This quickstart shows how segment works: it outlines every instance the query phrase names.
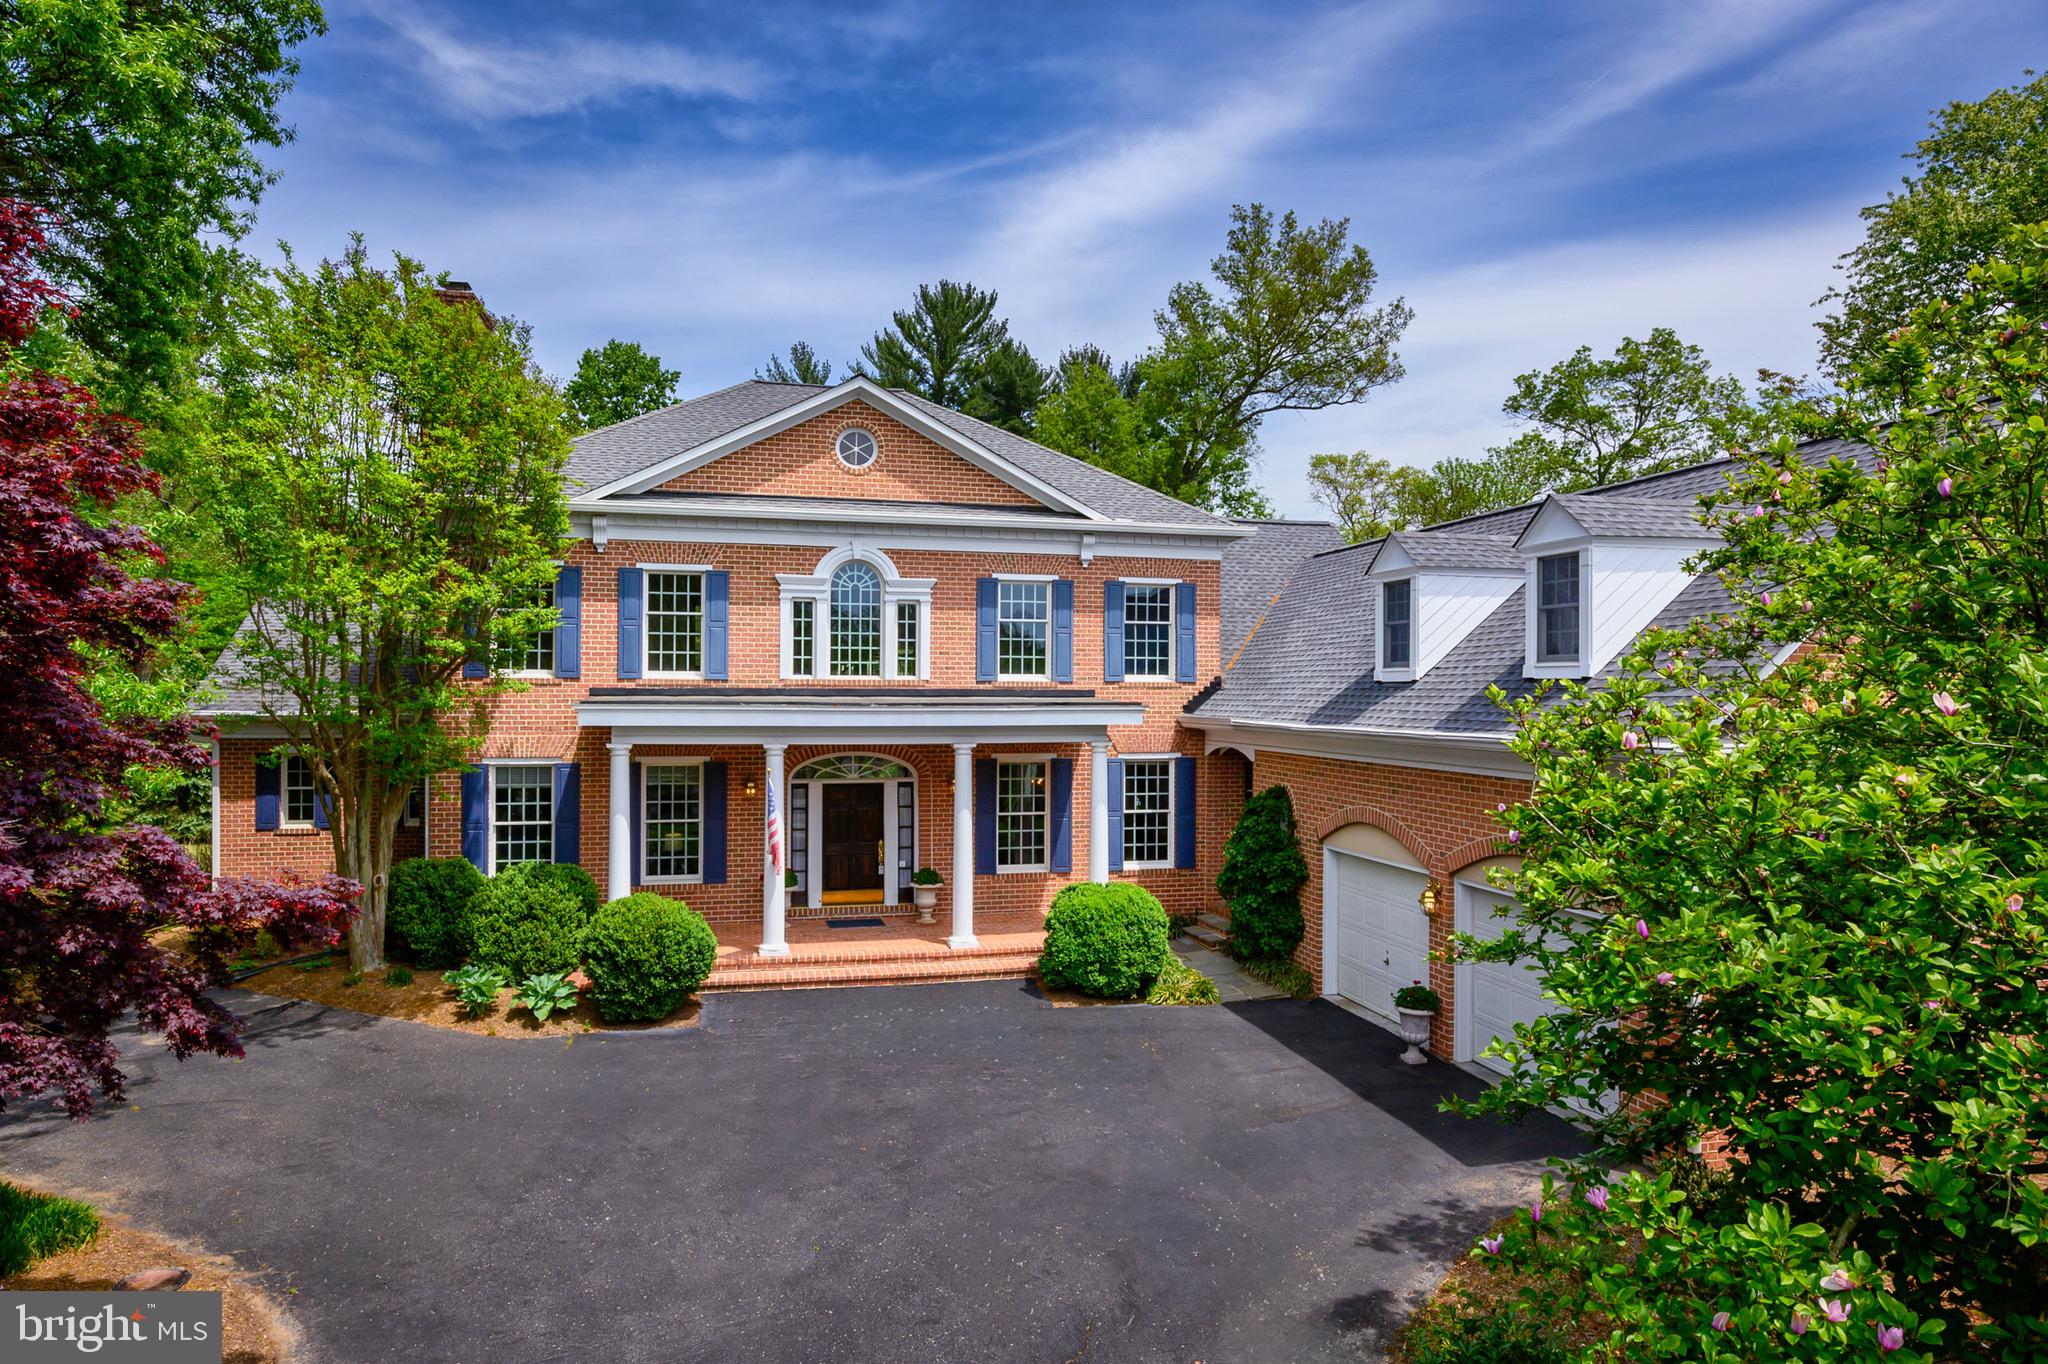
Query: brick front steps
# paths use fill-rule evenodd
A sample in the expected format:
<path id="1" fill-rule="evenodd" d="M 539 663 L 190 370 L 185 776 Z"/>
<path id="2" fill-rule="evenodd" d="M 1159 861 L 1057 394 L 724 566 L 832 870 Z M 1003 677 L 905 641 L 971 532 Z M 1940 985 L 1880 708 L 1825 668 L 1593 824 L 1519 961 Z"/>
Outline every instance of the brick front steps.
<path id="1" fill-rule="evenodd" d="M 702 988 L 705 992 L 954 982 L 980 979 L 1028 977 L 1035 972 L 1036 953 L 992 952 L 962 952 L 946 959 L 923 958 L 898 960 L 829 962 L 808 958 L 758 959 L 746 966 L 717 966 Z"/>
<path id="2" fill-rule="evenodd" d="M 922 983 L 1031 976 L 1043 944 L 1043 915 L 1032 912 L 990 914 L 976 919 L 978 947 L 956 950 L 947 945 L 950 928 L 943 915 L 936 925 L 918 925 L 912 917 L 889 916 L 880 927 L 830 929 L 821 918 L 790 919 L 785 926 L 790 955 L 764 958 L 758 951 L 760 925 L 750 922 L 713 922 L 719 941 L 717 961 L 703 988 L 707 991 Z M 870 917 L 856 908 L 845 917 Z"/>

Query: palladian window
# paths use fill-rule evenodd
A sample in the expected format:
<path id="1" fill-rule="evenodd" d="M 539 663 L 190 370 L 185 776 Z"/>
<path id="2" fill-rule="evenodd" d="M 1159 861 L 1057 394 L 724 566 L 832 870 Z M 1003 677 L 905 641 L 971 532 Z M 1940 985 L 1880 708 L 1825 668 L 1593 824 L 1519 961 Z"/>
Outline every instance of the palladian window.
<path id="1" fill-rule="evenodd" d="M 830 595 L 830 671 L 833 676 L 874 677 L 882 674 L 882 585 L 880 575 L 867 563 L 856 560 L 843 565 L 832 575 Z"/>

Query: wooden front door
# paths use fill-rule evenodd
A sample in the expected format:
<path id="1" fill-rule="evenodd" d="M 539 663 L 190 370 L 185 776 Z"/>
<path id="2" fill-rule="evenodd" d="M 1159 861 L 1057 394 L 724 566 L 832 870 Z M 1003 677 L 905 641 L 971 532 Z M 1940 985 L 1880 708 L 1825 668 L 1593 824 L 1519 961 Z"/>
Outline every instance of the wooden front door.
<path id="1" fill-rule="evenodd" d="M 828 783 L 823 786 L 823 832 L 826 893 L 869 890 L 879 893 L 883 885 L 884 837 L 884 786 L 879 783 Z"/>

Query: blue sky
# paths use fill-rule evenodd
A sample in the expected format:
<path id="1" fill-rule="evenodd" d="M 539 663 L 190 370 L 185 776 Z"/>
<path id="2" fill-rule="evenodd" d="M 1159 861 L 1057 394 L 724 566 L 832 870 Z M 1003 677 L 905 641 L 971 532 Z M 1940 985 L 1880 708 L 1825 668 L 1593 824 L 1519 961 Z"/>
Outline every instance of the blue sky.
<path id="1" fill-rule="evenodd" d="M 2048 50 L 2048 7 L 1966 7 L 1951 0 L 1535 4 L 1390 3 L 1293 7 L 1084 5 L 672 6 L 337 0 L 283 111 L 298 139 L 272 158 L 283 179 L 264 198 L 254 239 L 332 255 L 352 229 L 472 282 L 490 305 L 534 323 L 541 362 L 565 375 L 582 349 L 615 336 L 641 341 L 681 371 L 686 396 L 738 381 L 799 337 L 843 362 L 921 281 L 960 277 L 997 291 L 1014 331 L 1044 359 L 1079 341 L 1134 355 L 1172 283 L 1206 273 L 1235 201 L 1349 219 L 1380 268 L 1382 297 L 1406 296 L 1417 316 L 1402 349 L 1408 377 L 1362 406 L 1269 421 L 1260 479 L 1284 512 L 1311 513 L 1301 475 L 1312 452 L 1364 448 L 1409 464 L 1478 451 L 1512 433 L 1498 409 L 1515 373 L 1667 324 L 1729 371 L 1812 368 L 1814 303 L 1860 230 L 1855 211 L 1895 185 L 1932 107 L 2019 81 L 2028 55 Z"/>

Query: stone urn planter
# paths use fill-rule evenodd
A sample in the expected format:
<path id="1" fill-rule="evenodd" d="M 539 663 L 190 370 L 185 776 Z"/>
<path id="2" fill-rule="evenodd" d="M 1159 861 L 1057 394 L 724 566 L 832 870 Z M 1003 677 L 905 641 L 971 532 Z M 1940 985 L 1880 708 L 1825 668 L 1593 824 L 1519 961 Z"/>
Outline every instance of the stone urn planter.
<path id="1" fill-rule="evenodd" d="M 1430 1059 L 1422 1049 L 1429 1039 L 1434 1018 L 1441 1007 L 1440 997 L 1418 981 L 1395 992 L 1394 999 L 1401 1037 L 1409 1045 L 1400 1058 L 1405 1064 L 1423 1065 Z"/>
<path id="2" fill-rule="evenodd" d="M 923 868 L 912 876 L 913 902 L 918 912 L 917 922 L 921 925 L 934 924 L 938 892 L 943 882 L 932 868 Z"/>

